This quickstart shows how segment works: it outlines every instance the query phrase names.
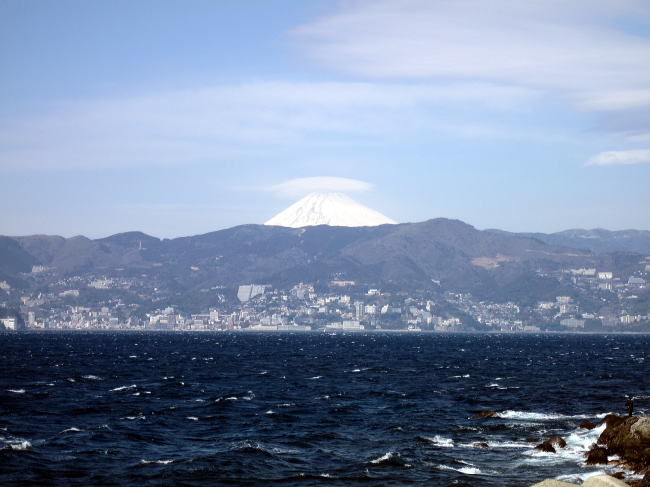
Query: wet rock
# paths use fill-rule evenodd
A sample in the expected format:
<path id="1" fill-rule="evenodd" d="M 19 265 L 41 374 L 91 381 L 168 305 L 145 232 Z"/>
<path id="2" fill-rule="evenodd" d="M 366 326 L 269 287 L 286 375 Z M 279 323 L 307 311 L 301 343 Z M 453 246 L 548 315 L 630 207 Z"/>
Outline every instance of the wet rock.
<path id="1" fill-rule="evenodd" d="M 608 454 L 613 455 L 617 455 L 625 462 L 626 466 L 637 472 L 645 472 L 650 470 L 650 417 L 622 417 L 615 415 L 607 415 L 603 421 L 606 425 L 605 429 L 598 439 L 598 444 L 607 448 Z"/>
<path id="2" fill-rule="evenodd" d="M 473 446 L 477 448 L 487 448 L 489 447 L 488 443 L 484 442 L 474 442 L 476 443 L 472 443 L 472 447 Z"/>
<path id="3" fill-rule="evenodd" d="M 611 475 L 611 476 L 620 480 L 624 480 L 626 475 L 625 472 L 616 472 L 612 474 Z"/>
<path id="4" fill-rule="evenodd" d="M 594 423 L 586 420 L 582 420 L 578 428 L 590 430 L 595 428 L 597 425 Z"/>
<path id="5" fill-rule="evenodd" d="M 552 436 L 546 440 L 535 447 L 535 449 L 547 452 L 555 453 L 557 448 L 562 448 L 566 447 L 566 441 L 562 438 L 558 436 Z"/>
<path id="6" fill-rule="evenodd" d="M 536 450 L 541 450 L 541 451 L 554 453 L 557 451 L 556 450 L 552 444 L 547 440 L 535 447 Z"/>
<path id="7" fill-rule="evenodd" d="M 603 464 L 608 464 L 608 456 L 606 448 L 595 445 L 594 444 L 587 454 L 586 464 L 590 465 Z"/>
<path id="8" fill-rule="evenodd" d="M 536 437 L 529 437 L 531 438 L 526 438 L 525 441 L 530 443 L 534 443 L 540 441 L 540 439 Z"/>
<path id="9" fill-rule="evenodd" d="M 647 472 L 643 478 L 643 479 L 631 482 L 628 484 L 632 487 L 650 487 L 650 472 Z"/>
<path id="10" fill-rule="evenodd" d="M 499 414 L 495 411 L 491 410 L 483 410 L 485 411 L 480 411 L 475 414 L 473 418 L 488 418 L 495 417 Z"/>

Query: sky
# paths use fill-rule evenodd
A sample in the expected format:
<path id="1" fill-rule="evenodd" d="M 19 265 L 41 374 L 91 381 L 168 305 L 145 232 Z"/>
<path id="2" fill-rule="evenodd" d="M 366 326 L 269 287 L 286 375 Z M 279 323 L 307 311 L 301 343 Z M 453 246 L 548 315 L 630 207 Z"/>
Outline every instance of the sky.
<path id="1" fill-rule="evenodd" d="M 237 225 L 263 222 L 311 191 L 339 191 L 401 223 L 440 217 L 458 218 L 480 229 L 551 232 L 572 228 L 650 229 L 650 3 L 646 0 L 349 0 L 152 1 L 2 0 L 0 8 L 0 235 L 53 234 L 97 238 L 134 229 L 165 238 L 205 233 Z"/>

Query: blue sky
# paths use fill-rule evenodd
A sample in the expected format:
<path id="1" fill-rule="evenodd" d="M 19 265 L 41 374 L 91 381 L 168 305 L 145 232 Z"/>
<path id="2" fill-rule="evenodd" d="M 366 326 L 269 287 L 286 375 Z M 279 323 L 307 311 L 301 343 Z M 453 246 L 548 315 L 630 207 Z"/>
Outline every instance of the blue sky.
<path id="1" fill-rule="evenodd" d="M 420 221 L 436 217 L 459 218 L 479 228 L 550 232 L 571 228 L 650 229 L 650 4 L 645 0 L 497 1 L 458 0 L 248 1 L 4 1 L 0 3 L 0 169 L 2 208 L 0 234 L 19 235 L 38 233 L 99 237 L 137 229 L 163 238 L 197 234 L 246 223 L 261 223 L 311 190 L 340 190 L 399 222 Z"/>

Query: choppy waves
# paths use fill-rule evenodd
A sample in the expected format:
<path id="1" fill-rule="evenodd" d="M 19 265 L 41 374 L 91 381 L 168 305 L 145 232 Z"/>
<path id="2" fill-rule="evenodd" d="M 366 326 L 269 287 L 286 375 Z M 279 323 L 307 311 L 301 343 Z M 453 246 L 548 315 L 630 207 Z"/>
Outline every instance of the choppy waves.
<path id="1" fill-rule="evenodd" d="M 581 479 L 610 468 L 586 466 L 585 454 L 604 428 L 580 429 L 582 419 L 598 423 L 609 411 L 622 412 L 625 394 L 648 395 L 640 386 L 650 374 L 646 360 L 649 337 L 571 337 L 363 334 L 164 334 L 57 333 L 2 336 L 0 395 L 0 469 L 4 485 L 78 485 L 114 484 L 140 487 L 164 483 L 187 485 L 251 484 L 321 485 L 335 481 L 345 485 L 377 485 L 424 482 L 433 485 L 501 486 L 506 478 L 513 485 L 528 486 L 544 478 Z M 550 436 L 562 436 L 568 445 L 552 454 L 534 448 Z M 492 417 L 476 418 L 476 411 L 494 410 Z"/>

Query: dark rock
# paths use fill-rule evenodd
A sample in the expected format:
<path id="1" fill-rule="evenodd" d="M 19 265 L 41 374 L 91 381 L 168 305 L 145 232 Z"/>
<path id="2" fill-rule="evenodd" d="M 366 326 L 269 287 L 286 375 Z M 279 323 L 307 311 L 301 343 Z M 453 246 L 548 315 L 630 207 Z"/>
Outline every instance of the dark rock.
<path id="1" fill-rule="evenodd" d="M 566 446 L 566 441 L 562 438 L 558 436 L 552 436 L 546 441 L 549 441 L 553 446 L 561 448 L 565 448 Z"/>
<path id="2" fill-rule="evenodd" d="M 587 454 L 587 458 L 586 463 L 589 465 L 604 464 L 608 464 L 608 456 L 606 448 L 593 445 Z"/>
<path id="3" fill-rule="evenodd" d="M 623 471 L 620 472 L 612 473 L 611 476 L 620 480 L 624 480 L 626 475 L 625 476 L 625 472 L 621 472 Z"/>
<path id="4" fill-rule="evenodd" d="M 578 428 L 590 430 L 595 428 L 597 425 L 594 423 L 586 420 L 582 420 Z"/>
<path id="5" fill-rule="evenodd" d="M 476 442 L 472 444 L 474 447 L 481 448 L 487 448 L 489 447 L 488 443 L 484 442 Z"/>
<path id="6" fill-rule="evenodd" d="M 499 414 L 495 411 L 491 410 L 484 410 L 486 411 L 481 411 L 477 412 L 474 416 L 474 418 L 488 418 L 495 417 Z"/>
<path id="7" fill-rule="evenodd" d="M 643 479 L 631 482 L 628 483 L 632 487 L 650 487 L 650 471 L 648 471 L 643 478 Z"/>
<path id="8" fill-rule="evenodd" d="M 541 439 L 534 437 L 530 437 L 532 438 L 526 438 L 525 441 L 530 443 L 534 443 L 539 441 Z"/>
<path id="9" fill-rule="evenodd" d="M 566 447 L 566 441 L 562 438 L 558 436 L 552 436 L 546 440 L 535 447 L 535 449 L 547 452 L 551 452 L 555 453 L 557 448 L 562 448 Z"/>
<path id="10" fill-rule="evenodd" d="M 607 448 L 607 453 L 611 455 L 618 455 L 628 468 L 630 468 L 637 472 L 644 472 L 650 470 L 650 418 L 646 417 L 623 417 L 615 415 L 607 415 L 603 421 L 606 425 L 605 429 L 598 439 L 598 444 Z"/>
<path id="11" fill-rule="evenodd" d="M 536 450 L 540 450 L 546 452 L 551 452 L 555 454 L 556 450 L 552 444 L 547 440 L 535 447 Z"/>

